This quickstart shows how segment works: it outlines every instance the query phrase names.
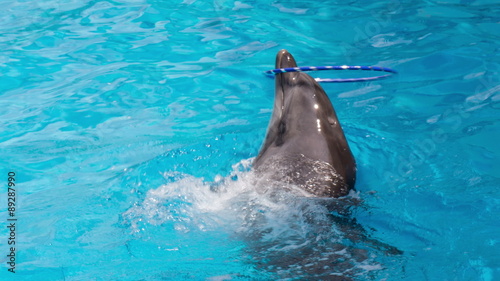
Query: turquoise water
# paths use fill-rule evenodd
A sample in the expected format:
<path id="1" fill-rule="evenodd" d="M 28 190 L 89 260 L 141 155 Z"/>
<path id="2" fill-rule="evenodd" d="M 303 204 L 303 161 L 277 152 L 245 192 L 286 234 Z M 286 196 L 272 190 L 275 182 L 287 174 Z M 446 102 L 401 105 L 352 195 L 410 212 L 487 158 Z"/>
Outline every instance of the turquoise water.
<path id="1" fill-rule="evenodd" d="M 1 177 L 0 280 L 341 280 L 340 274 L 355 280 L 499 280 L 500 147 L 500 94 L 499 71 L 500 5 L 495 0 L 387 1 L 372 3 L 365 1 L 184 1 L 134 0 L 102 1 L 3 1 L 0 13 L 0 167 Z M 273 67 L 276 52 L 287 48 L 301 65 L 352 64 L 389 66 L 400 71 L 398 77 L 374 82 L 323 85 L 335 107 L 358 164 L 357 195 L 363 201 L 333 223 L 321 203 L 285 194 L 278 202 L 254 191 L 250 164 L 260 147 L 272 111 L 274 83 L 261 73 Z M 9 171 L 16 173 L 16 273 L 8 272 L 7 184 Z M 351 77 L 357 73 L 325 73 L 323 77 Z"/>

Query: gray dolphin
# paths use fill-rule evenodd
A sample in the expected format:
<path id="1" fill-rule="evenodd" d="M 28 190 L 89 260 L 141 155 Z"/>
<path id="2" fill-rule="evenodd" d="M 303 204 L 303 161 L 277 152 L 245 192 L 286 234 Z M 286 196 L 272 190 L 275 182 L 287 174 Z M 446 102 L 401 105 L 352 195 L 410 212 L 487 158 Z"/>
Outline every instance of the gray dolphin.
<path id="1" fill-rule="evenodd" d="M 275 101 L 272 115 L 265 140 L 261 149 L 253 164 L 256 171 L 276 181 L 290 183 L 298 186 L 310 196 L 327 197 L 338 197 L 347 195 L 354 187 L 356 175 L 356 166 L 355 161 L 333 107 L 327 95 L 320 85 L 310 76 L 302 72 L 278 73 L 275 78 Z M 292 55 L 286 50 L 280 50 L 276 58 L 276 68 L 297 67 L 296 62 Z"/>

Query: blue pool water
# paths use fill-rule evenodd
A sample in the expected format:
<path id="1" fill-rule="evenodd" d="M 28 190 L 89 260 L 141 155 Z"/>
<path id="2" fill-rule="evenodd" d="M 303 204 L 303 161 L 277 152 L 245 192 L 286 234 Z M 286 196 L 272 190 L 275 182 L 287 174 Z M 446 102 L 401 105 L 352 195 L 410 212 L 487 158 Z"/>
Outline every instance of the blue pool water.
<path id="1" fill-rule="evenodd" d="M 499 70 L 500 6 L 496 0 L 364 1 L 254 1 L 68 0 L 62 1 L 4 0 L 0 12 L 0 219 L 0 280 L 342 280 L 340 275 L 357 280 L 500 280 L 499 238 L 500 234 L 500 147 L 500 95 Z M 358 64 L 391 67 L 400 71 L 395 78 L 374 82 L 323 85 L 335 107 L 358 164 L 357 193 L 350 196 L 363 201 L 333 223 L 321 202 L 285 195 L 276 202 L 253 190 L 250 162 L 259 150 L 272 110 L 274 83 L 261 73 L 273 67 L 276 52 L 287 48 L 301 65 Z M 15 273 L 10 272 L 7 188 L 9 171 L 15 173 L 16 192 Z M 317 74 L 323 77 L 352 77 L 361 73 L 325 73 Z"/>

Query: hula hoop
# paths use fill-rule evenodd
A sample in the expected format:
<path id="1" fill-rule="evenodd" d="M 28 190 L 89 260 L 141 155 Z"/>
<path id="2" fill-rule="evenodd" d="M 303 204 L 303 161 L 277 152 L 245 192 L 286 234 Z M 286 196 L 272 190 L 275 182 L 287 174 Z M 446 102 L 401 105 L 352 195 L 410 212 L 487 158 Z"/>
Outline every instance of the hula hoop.
<path id="1" fill-rule="evenodd" d="M 316 81 L 322 83 L 333 83 L 356 82 L 371 81 L 375 80 L 382 79 L 392 76 L 398 72 L 390 68 L 385 67 L 373 66 L 353 66 L 344 65 L 340 66 L 314 66 L 298 67 L 275 69 L 269 70 L 264 72 L 266 76 L 273 78 L 276 74 L 290 72 L 304 72 L 309 71 L 332 70 L 357 70 L 374 71 L 387 72 L 391 74 L 360 78 L 348 78 L 344 79 L 340 78 L 336 79 L 322 78 L 315 78 Z"/>

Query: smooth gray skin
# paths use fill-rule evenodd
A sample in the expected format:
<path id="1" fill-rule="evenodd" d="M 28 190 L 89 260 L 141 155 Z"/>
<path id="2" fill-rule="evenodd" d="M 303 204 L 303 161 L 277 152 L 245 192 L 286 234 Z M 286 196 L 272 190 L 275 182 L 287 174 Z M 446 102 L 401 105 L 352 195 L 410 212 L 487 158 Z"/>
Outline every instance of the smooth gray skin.
<path id="1" fill-rule="evenodd" d="M 257 172 L 266 173 L 275 180 L 295 184 L 314 196 L 325 197 L 338 197 L 347 195 L 354 187 L 356 175 L 356 166 L 355 161 L 330 100 L 320 85 L 310 76 L 302 72 L 278 73 L 275 78 L 275 97 L 274 108 L 264 143 L 253 165 Z M 280 50 L 276 58 L 276 68 L 297 67 L 296 62 L 292 55 L 286 50 Z"/>

